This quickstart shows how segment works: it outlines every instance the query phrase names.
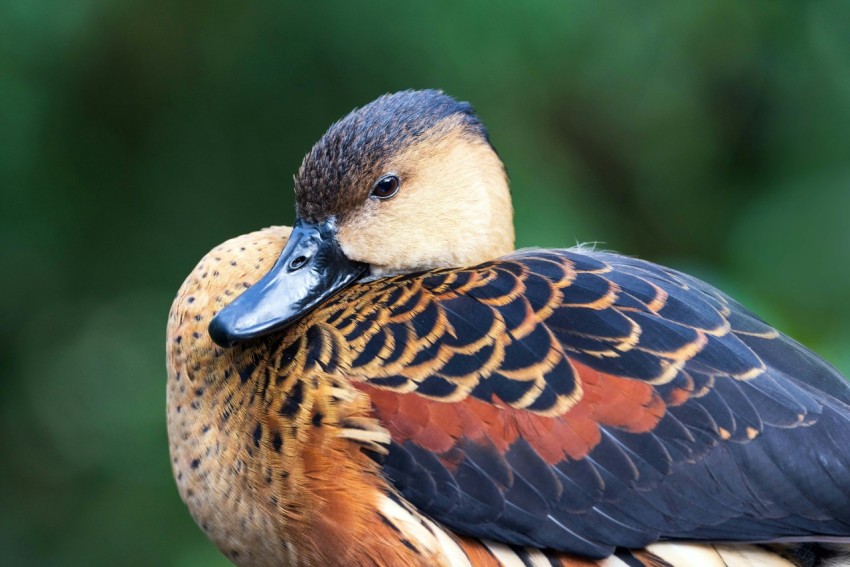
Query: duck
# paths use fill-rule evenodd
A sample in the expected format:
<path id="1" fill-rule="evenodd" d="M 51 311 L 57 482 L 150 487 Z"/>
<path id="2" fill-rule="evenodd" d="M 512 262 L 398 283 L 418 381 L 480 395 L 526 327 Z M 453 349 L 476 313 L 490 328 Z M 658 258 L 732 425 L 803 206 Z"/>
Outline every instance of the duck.
<path id="1" fill-rule="evenodd" d="M 470 105 L 434 89 L 385 94 L 334 123 L 304 158 L 295 179 L 296 218 L 292 226 L 274 226 L 228 240 L 204 256 L 180 288 L 169 313 L 166 335 L 167 423 L 172 469 L 179 493 L 198 526 L 233 563 L 246 566 L 791 565 L 839 564 L 850 536 L 850 385 L 834 367 L 712 286 L 692 276 L 650 262 L 588 247 L 515 249 L 509 177 L 485 127 Z"/>

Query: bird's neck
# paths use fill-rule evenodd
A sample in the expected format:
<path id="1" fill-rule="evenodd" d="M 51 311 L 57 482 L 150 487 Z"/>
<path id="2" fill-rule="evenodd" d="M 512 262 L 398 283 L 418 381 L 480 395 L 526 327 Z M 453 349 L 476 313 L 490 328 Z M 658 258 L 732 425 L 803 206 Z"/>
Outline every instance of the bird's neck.
<path id="1" fill-rule="evenodd" d="M 187 351 L 174 344 L 169 350 L 168 424 L 174 473 L 180 493 L 196 522 L 228 557 L 239 565 L 283 565 L 366 564 L 378 546 L 410 528 L 409 539 L 415 542 L 415 534 L 427 534 L 423 549 L 442 552 L 442 546 L 457 547 L 442 530 L 392 494 L 369 452 L 381 451 L 389 441 L 387 433 L 373 420 L 367 398 L 338 376 L 299 365 L 300 354 L 286 362 L 285 347 L 272 350 L 265 345 L 254 345 L 251 350 L 213 348 Z M 394 559 L 391 564 L 440 565 L 439 556 L 399 545 L 393 552 L 411 555 Z M 396 528 L 380 519 L 388 515 Z"/>
<path id="2" fill-rule="evenodd" d="M 278 338 L 224 350 L 214 345 L 206 332 L 210 317 L 268 270 L 284 244 L 289 229 L 276 227 L 234 239 L 214 249 L 200 262 L 181 287 L 170 312 L 167 333 L 167 418 L 172 466 L 178 489 L 196 522 L 231 560 L 240 565 L 289 565 L 366 564 L 370 554 L 401 534 L 412 542 L 425 519 L 395 499 L 371 455 L 389 444 L 389 434 L 372 418 L 369 400 L 336 370 L 322 367 L 316 343 L 331 336 L 315 335 L 303 325 Z M 438 565 L 440 560 L 423 562 L 421 554 L 395 558 L 387 564 Z M 401 527 L 395 528 L 384 522 L 378 514 L 394 514 Z M 401 545 L 386 549 L 393 553 L 413 553 L 409 547 Z"/>

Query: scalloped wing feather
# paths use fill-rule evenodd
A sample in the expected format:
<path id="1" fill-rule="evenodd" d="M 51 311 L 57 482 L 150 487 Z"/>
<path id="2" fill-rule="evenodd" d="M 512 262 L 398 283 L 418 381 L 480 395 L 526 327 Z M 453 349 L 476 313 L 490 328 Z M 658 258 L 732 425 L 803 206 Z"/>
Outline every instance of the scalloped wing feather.
<path id="1" fill-rule="evenodd" d="M 473 267 L 396 277 L 350 288 L 301 323 L 303 342 L 282 351 L 281 361 L 341 372 L 370 397 L 376 416 L 393 438 L 386 457 L 380 457 L 387 479 L 418 509 L 460 533 L 516 545 L 558 549 L 592 557 L 607 557 L 616 546 L 641 547 L 662 539 L 752 541 L 850 535 L 850 413 L 850 389 L 841 375 L 820 358 L 781 334 L 712 287 L 689 276 L 650 263 L 609 253 L 567 250 L 529 250 Z"/>

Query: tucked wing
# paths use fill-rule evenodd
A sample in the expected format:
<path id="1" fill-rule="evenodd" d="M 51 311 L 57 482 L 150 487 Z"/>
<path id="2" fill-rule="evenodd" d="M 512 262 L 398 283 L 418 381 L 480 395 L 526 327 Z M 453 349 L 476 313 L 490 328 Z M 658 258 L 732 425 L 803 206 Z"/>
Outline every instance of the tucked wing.
<path id="1" fill-rule="evenodd" d="M 660 539 L 759 541 L 850 534 L 850 388 L 832 367 L 702 281 L 652 264 L 603 252 L 531 250 L 472 268 L 401 277 L 352 289 L 319 314 L 309 332 L 344 336 L 344 340 L 317 341 L 312 360 L 344 373 L 370 395 L 377 416 L 394 438 L 382 467 L 392 484 L 419 509 L 461 533 L 515 544 L 553 548 L 589 556 L 606 556 L 617 546 L 640 547 Z"/>

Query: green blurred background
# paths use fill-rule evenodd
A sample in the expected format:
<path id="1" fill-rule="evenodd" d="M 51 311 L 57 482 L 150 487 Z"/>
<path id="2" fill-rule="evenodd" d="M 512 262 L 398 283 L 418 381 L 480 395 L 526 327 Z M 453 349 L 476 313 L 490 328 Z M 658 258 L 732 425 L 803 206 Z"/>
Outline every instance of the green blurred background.
<path id="1" fill-rule="evenodd" d="M 588 241 L 690 271 L 722 287 L 844 370 L 850 368 L 850 3 L 617 3 L 599 2 L 479 3 L 326 2 L 320 5 L 169 0 L 5 0 L 0 6 L 0 346 L 0 563 L 7 565 L 226 565 L 193 524 L 170 479 L 164 414 L 164 334 L 167 310 L 179 284 L 202 254 L 225 238 L 293 218 L 291 179 L 303 155 L 334 119 L 387 91 L 435 86 L 476 105 L 512 175 L 519 246 L 562 246 Z"/>

